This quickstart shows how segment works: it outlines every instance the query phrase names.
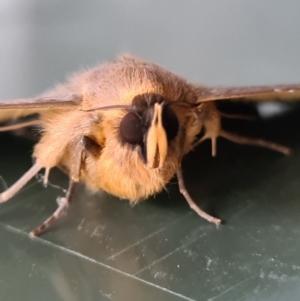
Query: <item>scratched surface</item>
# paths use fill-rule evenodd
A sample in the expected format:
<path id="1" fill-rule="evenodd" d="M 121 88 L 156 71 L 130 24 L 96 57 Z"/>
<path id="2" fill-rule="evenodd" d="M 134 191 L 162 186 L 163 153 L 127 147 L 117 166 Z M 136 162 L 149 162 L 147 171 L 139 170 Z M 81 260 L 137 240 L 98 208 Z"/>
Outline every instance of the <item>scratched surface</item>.
<path id="1" fill-rule="evenodd" d="M 266 138 L 292 146 L 295 153 L 288 157 L 263 149 L 235 145 L 220 139 L 217 158 L 211 158 L 209 144 L 205 143 L 183 161 L 183 168 L 187 186 L 191 194 L 203 208 L 226 221 L 219 229 L 201 219 L 188 208 L 173 179 L 165 192 L 134 207 L 107 194 L 89 195 L 82 186 L 78 189 L 69 212 L 40 238 L 32 239 L 26 234 L 53 212 L 56 207 L 56 198 L 64 194 L 59 187 L 67 187 L 67 177 L 57 169 L 51 173 L 50 180 L 53 186 L 46 189 L 35 178 L 12 200 L 0 206 L 0 300 L 12 301 L 43 300 L 191 300 L 298 300 L 300 292 L 300 232 L 299 228 L 300 160 L 299 108 L 290 106 L 291 111 L 271 119 L 252 122 L 238 121 L 228 122 L 225 126 L 238 132 Z M 156 61 L 192 79 L 213 84 L 255 84 L 300 82 L 300 40 L 296 39 L 300 21 L 298 15 L 300 4 L 253 1 L 249 4 L 238 4 L 234 1 L 216 1 L 213 5 L 206 1 L 194 1 L 188 6 L 176 4 L 169 13 L 170 1 L 153 7 L 148 3 L 129 1 L 127 6 L 108 1 L 91 1 L 83 7 L 76 1 L 37 3 L 31 0 L 21 5 L 19 1 L 2 0 L 4 4 L 0 6 L 2 27 L 0 33 L 5 42 L 1 44 L 0 99 L 35 95 L 62 79 L 64 75 L 81 68 L 109 58 L 125 50 Z M 31 166 L 32 141 L 8 134 L 0 134 L 0 174 L 9 186 Z"/>

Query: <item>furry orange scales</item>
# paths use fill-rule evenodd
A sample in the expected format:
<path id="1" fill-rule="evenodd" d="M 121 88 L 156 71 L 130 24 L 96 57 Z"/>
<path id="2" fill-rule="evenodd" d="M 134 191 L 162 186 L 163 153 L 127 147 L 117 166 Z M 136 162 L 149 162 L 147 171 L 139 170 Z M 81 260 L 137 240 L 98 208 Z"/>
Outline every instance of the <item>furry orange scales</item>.
<path id="1" fill-rule="evenodd" d="M 76 183 L 83 182 L 91 190 L 96 192 L 102 189 L 112 194 L 135 203 L 161 191 L 175 174 L 177 175 L 179 188 L 192 209 L 208 221 L 219 225 L 222 221 L 211 216 L 200 209 L 186 190 L 181 169 L 181 159 L 197 145 L 208 138 L 212 143 L 212 155 L 216 156 L 216 141 L 220 136 L 237 143 L 263 146 L 289 155 L 289 148 L 268 141 L 239 136 L 221 129 L 221 117 L 238 118 L 244 117 L 219 112 L 214 102 L 218 100 L 241 100 L 245 99 L 253 101 L 278 100 L 294 100 L 300 98 L 300 84 L 294 85 L 261 86 L 251 87 L 210 87 L 193 84 L 159 66 L 135 57 L 126 55 L 87 71 L 74 75 L 64 84 L 37 98 L 0 101 L 0 121 L 18 118 L 34 114 L 40 116 L 35 120 L 0 128 L 0 132 L 35 125 L 41 127 L 41 138 L 35 146 L 33 156 L 35 163 L 18 181 L 0 195 L 0 203 L 8 201 L 33 177 L 42 169 L 45 169 L 45 185 L 47 181 L 51 168 L 59 167 L 67 173 L 70 179 L 70 184 L 65 197 L 60 200 L 57 210 L 40 226 L 31 232 L 33 236 L 41 234 L 56 219 L 60 217 L 70 204 Z M 197 141 L 198 134 L 204 130 L 204 136 Z"/>

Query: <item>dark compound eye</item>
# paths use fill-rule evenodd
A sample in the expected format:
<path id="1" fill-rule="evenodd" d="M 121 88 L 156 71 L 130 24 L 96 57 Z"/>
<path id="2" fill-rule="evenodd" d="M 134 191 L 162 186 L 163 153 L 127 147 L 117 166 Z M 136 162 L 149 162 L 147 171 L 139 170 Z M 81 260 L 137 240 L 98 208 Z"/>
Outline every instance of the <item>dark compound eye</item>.
<path id="1" fill-rule="evenodd" d="M 179 123 L 176 115 L 172 109 L 168 106 L 165 106 L 163 110 L 162 116 L 163 118 L 163 125 L 167 134 L 167 138 L 169 142 L 170 141 L 173 140 L 176 136 L 178 132 L 179 127 Z"/>
<path id="2" fill-rule="evenodd" d="M 141 122 L 140 118 L 135 114 L 131 112 L 128 112 L 123 118 L 120 124 L 120 132 L 122 137 L 127 143 L 134 144 L 142 144 L 143 140 L 143 134 Z"/>

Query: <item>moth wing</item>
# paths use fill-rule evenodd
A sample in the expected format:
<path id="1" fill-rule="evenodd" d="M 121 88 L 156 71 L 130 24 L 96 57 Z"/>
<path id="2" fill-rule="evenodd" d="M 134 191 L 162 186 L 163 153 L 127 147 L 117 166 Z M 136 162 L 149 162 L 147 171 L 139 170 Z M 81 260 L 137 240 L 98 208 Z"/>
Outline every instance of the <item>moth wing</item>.
<path id="1" fill-rule="evenodd" d="M 273 101 L 277 100 L 284 101 L 289 101 L 300 100 L 300 84 L 293 84 L 289 85 L 269 85 L 263 86 L 229 87 L 197 87 L 198 101 L 201 102 L 221 100 L 239 100 L 262 101 Z"/>
<path id="2" fill-rule="evenodd" d="M 4 121 L 8 119 L 16 119 L 20 117 L 36 114 L 48 109 L 53 109 L 81 107 L 81 103 L 82 97 L 75 95 L 67 95 L 60 97 L 43 97 L 20 99 L 4 100 L 0 100 L 0 121 Z"/>
<path id="3" fill-rule="evenodd" d="M 36 108 L 40 108 L 44 109 L 47 108 L 51 108 L 72 107 L 77 106 L 79 105 L 81 101 L 81 97 L 74 95 L 70 95 L 72 96 L 66 96 L 55 98 L 57 97 L 44 97 L 30 98 L 22 99 L 4 100 L 0 100 L 0 109 L 23 109 L 30 108 L 28 109 Z"/>

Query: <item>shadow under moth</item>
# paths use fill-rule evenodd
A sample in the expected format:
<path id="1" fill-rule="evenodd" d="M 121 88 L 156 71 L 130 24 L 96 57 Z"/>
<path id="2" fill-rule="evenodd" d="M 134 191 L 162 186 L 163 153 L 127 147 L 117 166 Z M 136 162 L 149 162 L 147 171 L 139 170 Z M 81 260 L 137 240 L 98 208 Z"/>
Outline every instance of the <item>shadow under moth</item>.
<path id="1" fill-rule="evenodd" d="M 8 100 L 0 101 L 0 121 L 13 120 L 34 114 L 38 114 L 35 120 L 0 127 L 0 131 L 19 129 L 34 125 L 40 127 L 41 135 L 33 150 L 34 164 L 17 182 L 0 194 L 0 203 L 8 201 L 31 179 L 42 169 L 45 169 L 44 184 L 47 185 L 49 172 L 55 167 L 59 167 L 68 174 L 70 180 L 66 195 L 59 200 L 57 210 L 41 225 L 30 233 L 33 236 L 39 235 L 64 213 L 70 204 L 77 183 L 82 182 L 93 192 L 103 190 L 120 198 L 129 200 L 134 203 L 141 201 L 161 191 L 174 175 L 177 175 L 179 189 L 192 209 L 203 218 L 219 226 L 221 220 L 208 214 L 199 208 L 186 190 L 181 168 L 182 158 L 204 140 L 211 139 L 212 155 L 216 156 L 217 138 L 221 137 L 237 143 L 261 146 L 286 154 L 290 152 L 289 148 L 269 141 L 241 136 L 222 129 L 221 118 L 243 118 L 243 116 L 226 114 L 217 109 L 216 101 L 229 100 L 238 101 L 243 100 L 256 101 L 291 100 L 300 99 L 300 85 L 287 85 L 240 87 L 211 87 L 193 84 L 157 65 L 129 55 L 125 55 L 87 71 L 73 75 L 66 83 L 37 98 Z M 205 132 L 202 137 L 198 138 L 200 132 Z"/>

